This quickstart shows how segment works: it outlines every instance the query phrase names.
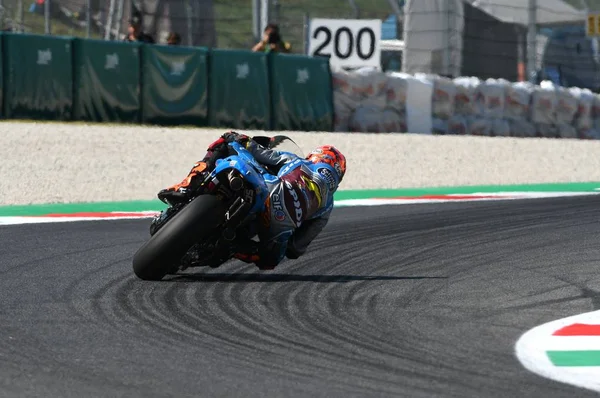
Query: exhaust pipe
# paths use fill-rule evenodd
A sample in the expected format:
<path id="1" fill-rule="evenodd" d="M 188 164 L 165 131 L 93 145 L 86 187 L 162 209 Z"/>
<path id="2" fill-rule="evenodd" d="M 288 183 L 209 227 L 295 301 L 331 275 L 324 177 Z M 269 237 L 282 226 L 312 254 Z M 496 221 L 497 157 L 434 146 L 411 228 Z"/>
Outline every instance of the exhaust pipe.
<path id="1" fill-rule="evenodd" d="M 228 174 L 228 178 L 229 184 L 231 189 L 236 192 L 241 190 L 243 187 L 243 181 L 233 170 Z"/>

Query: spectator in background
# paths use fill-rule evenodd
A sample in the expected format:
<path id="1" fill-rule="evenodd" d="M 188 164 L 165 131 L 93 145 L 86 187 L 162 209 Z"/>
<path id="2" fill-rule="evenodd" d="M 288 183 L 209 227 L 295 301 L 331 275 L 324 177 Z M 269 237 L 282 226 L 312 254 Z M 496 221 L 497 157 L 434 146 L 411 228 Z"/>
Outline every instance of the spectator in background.
<path id="1" fill-rule="evenodd" d="M 171 32 L 168 37 L 167 40 L 167 44 L 176 46 L 181 44 L 181 38 L 179 34 L 175 32 Z"/>
<path id="2" fill-rule="evenodd" d="M 265 29 L 263 33 L 263 39 L 252 48 L 252 51 L 257 52 L 278 52 L 289 53 L 291 49 L 290 44 L 282 40 L 278 25 L 274 24 L 268 24 Z"/>
<path id="3" fill-rule="evenodd" d="M 126 42 L 141 42 L 153 44 L 155 43 L 154 39 L 149 35 L 142 31 L 142 19 L 140 13 L 135 13 L 129 22 L 128 33 L 124 40 Z"/>

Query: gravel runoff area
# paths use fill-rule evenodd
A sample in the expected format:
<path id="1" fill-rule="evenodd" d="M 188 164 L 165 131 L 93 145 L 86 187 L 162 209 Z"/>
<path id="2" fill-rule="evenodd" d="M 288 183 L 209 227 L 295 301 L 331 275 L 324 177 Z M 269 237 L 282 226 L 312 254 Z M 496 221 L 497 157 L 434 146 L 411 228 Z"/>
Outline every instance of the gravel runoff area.
<path id="1" fill-rule="evenodd" d="M 161 188 L 177 183 L 184 178 L 194 162 L 202 158 L 208 145 L 227 129 L 174 128 L 122 125 L 91 125 L 78 123 L 16 122 L 0 122 L 0 205 L 42 203 L 112 201 L 153 199 Z M 348 170 L 340 189 L 408 188 L 440 186 L 600 181 L 600 141 L 495 137 L 439 136 L 404 134 L 392 134 L 301 132 L 282 132 L 295 140 L 304 151 L 326 143 L 336 145 L 347 156 Z M 249 134 L 278 134 L 274 132 L 244 131 Z"/>

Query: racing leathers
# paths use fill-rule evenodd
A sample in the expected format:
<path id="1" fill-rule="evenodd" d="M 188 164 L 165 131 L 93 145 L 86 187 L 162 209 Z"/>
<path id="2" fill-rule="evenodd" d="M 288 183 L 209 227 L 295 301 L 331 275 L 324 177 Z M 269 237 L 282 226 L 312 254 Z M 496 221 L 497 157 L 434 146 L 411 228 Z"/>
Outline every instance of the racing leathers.
<path id="1" fill-rule="evenodd" d="M 319 234 L 327 224 L 333 207 L 333 195 L 339 184 L 338 175 L 333 167 L 326 163 L 314 163 L 291 153 L 268 149 L 247 137 L 233 132 L 228 132 L 212 144 L 203 160 L 196 163 L 186 178 L 179 184 L 159 192 L 159 198 L 164 201 L 181 196 L 194 189 L 196 182 L 202 180 L 201 175 L 211 170 L 219 159 L 228 156 L 226 148 L 228 142 L 236 141 L 244 146 L 255 158 L 260 163 L 267 166 L 278 175 L 265 178 L 270 193 L 263 213 L 259 214 L 257 218 L 259 242 L 248 239 L 236 241 L 234 257 L 248 263 L 253 263 L 262 270 L 274 269 L 284 258 L 297 259 L 305 253 L 309 245 Z"/>
<path id="2" fill-rule="evenodd" d="M 259 215 L 259 242 L 250 241 L 242 245 L 240 251 L 234 256 L 243 261 L 255 263 L 260 269 L 273 269 L 286 257 L 290 259 L 297 259 L 305 253 L 309 245 L 319 234 L 328 222 L 334 203 L 333 195 L 338 186 L 335 170 L 328 164 L 322 163 L 315 164 L 293 154 L 267 149 L 251 140 L 246 145 L 246 149 L 251 152 L 259 163 L 278 169 L 277 178 L 266 179 L 270 193 L 264 213 Z"/>

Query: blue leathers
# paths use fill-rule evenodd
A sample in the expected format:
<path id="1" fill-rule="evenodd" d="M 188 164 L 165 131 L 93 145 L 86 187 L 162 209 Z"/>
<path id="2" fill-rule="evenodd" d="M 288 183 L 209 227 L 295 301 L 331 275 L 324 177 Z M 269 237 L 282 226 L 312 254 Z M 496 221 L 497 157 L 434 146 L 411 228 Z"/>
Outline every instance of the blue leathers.
<path id="1" fill-rule="evenodd" d="M 259 243 L 253 242 L 246 245 L 236 257 L 248 262 L 254 262 L 260 269 L 273 269 L 286 257 L 294 260 L 304 254 L 308 246 L 327 224 L 334 202 L 333 194 L 337 190 L 339 182 L 335 171 L 328 163 L 313 163 L 290 153 L 267 149 L 251 140 L 247 142 L 246 147 L 260 163 L 270 166 L 278 171 L 276 178 L 267 179 L 270 193 L 265 212 L 259 216 Z M 253 256 L 245 255 L 252 252 Z"/>
<path id="2" fill-rule="evenodd" d="M 159 199 L 166 203 L 174 203 L 185 200 L 199 188 L 199 184 L 218 159 L 228 156 L 229 151 L 227 143 L 235 141 L 244 146 L 251 152 L 258 162 L 268 167 L 277 176 L 267 176 L 266 180 L 270 193 L 266 202 L 265 211 L 258 216 L 258 229 L 259 243 L 249 239 L 237 240 L 234 245 L 234 257 L 246 262 L 255 263 L 260 269 L 273 269 L 285 258 L 296 259 L 305 253 L 309 245 L 319 234 L 326 225 L 333 207 L 333 195 L 339 184 L 340 174 L 331 164 L 313 160 L 309 161 L 294 154 L 265 148 L 247 136 L 231 131 L 224 134 L 210 145 L 204 159 L 196 163 L 186 178 L 180 183 L 162 190 L 158 194 Z"/>

